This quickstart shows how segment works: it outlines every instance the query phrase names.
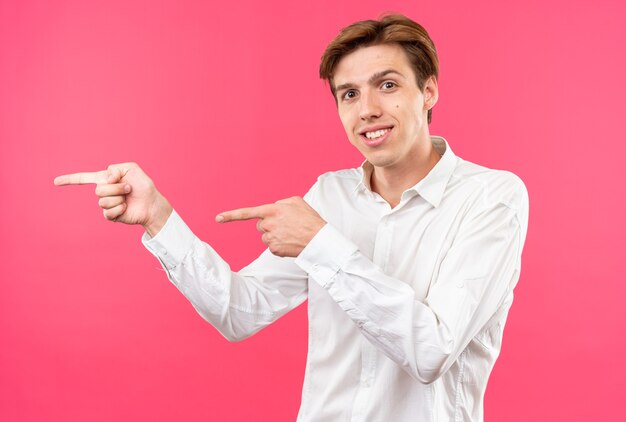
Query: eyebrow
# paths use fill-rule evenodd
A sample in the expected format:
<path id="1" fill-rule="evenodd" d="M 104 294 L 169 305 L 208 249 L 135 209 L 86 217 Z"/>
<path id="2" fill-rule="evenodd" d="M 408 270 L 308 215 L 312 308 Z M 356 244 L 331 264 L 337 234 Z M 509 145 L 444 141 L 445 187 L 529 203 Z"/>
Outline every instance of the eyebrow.
<path id="1" fill-rule="evenodd" d="M 396 74 L 404 78 L 406 77 L 399 72 L 395 70 L 391 69 L 387 69 L 376 73 L 371 76 L 368 81 L 369 84 L 372 84 L 390 74 Z M 353 83 L 346 83 L 335 87 L 335 93 L 345 89 L 354 88 L 356 85 Z"/>

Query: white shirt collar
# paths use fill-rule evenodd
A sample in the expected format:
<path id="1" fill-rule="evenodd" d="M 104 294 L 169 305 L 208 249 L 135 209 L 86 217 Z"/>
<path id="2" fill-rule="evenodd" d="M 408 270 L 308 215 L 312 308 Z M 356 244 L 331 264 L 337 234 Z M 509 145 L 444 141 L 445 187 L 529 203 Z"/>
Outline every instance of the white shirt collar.
<path id="1" fill-rule="evenodd" d="M 447 142 L 443 137 L 437 136 L 432 136 L 431 141 L 435 149 L 442 157 L 438 162 L 424 178 L 405 192 L 414 191 L 436 208 L 440 203 L 449 180 L 457 164 L 457 158 Z M 366 160 L 361 164 L 360 169 L 362 176 L 361 182 L 355 187 L 355 192 L 366 190 L 371 191 L 371 186 L 370 182 L 373 169 L 373 165 Z"/>

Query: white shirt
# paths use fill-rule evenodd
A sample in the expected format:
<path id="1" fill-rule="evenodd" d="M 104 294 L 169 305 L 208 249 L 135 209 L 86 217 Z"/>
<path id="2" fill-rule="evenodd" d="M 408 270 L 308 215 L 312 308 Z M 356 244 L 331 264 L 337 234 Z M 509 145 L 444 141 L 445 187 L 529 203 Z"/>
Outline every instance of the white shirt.
<path id="1" fill-rule="evenodd" d="M 424 179 L 403 193 L 400 203 L 394 209 L 368 186 L 372 167 L 367 161 L 359 168 L 323 174 L 304 198 L 328 222 L 296 259 L 277 257 L 267 251 L 240 272 L 233 272 L 210 246 L 200 241 L 174 211 L 161 231 L 152 239 L 144 235 L 144 245 L 160 259 L 169 277 L 202 316 L 230 340 L 238 340 L 253 334 L 308 299 L 309 347 L 298 422 L 365 421 L 483 421 L 483 397 L 490 372 L 499 353 L 504 325 L 520 272 L 521 254 L 527 228 L 528 208 L 527 191 L 519 178 L 508 172 L 487 169 L 456 157 L 443 138 L 431 137 L 442 158 Z"/>

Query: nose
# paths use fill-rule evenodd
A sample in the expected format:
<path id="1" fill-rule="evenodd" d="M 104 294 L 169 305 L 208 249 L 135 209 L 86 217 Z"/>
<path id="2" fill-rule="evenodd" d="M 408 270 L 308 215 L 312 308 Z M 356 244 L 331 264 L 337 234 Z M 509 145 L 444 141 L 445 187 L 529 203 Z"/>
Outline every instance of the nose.
<path id="1" fill-rule="evenodd" d="M 363 120 L 367 120 L 380 117 L 382 112 L 378 98 L 375 94 L 371 93 L 361 92 L 359 117 Z"/>

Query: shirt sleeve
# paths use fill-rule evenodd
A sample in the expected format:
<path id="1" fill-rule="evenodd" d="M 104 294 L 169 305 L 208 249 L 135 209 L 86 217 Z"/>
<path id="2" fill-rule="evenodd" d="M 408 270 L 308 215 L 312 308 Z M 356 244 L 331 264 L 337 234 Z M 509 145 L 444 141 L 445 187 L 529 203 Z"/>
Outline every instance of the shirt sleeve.
<path id="1" fill-rule="evenodd" d="M 201 316 L 231 341 L 241 340 L 257 332 L 303 302 L 307 296 L 307 274 L 294 264 L 293 259 L 277 257 L 266 251 L 250 265 L 238 272 L 233 272 L 230 267 L 211 246 L 197 238 L 174 210 L 165 225 L 157 235 L 152 238 L 145 233 L 142 239 L 144 245 L 161 263 L 169 279 L 186 297 Z"/>
<path id="2" fill-rule="evenodd" d="M 451 366 L 468 344 L 503 305 L 519 278 L 522 245 L 525 237 L 527 209 L 519 209 L 502 202 L 476 209 L 461 227 L 453 244 L 448 251 L 425 300 L 416 300 L 414 291 L 408 283 L 386 275 L 349 240 L 328 223 L 314 238 L 296 260 L 296 264 L 309 273 L 311 278 L 323 287 L 354 322 L 369 341 L 414 377 L 424 383 L 433 382 Z"/>

